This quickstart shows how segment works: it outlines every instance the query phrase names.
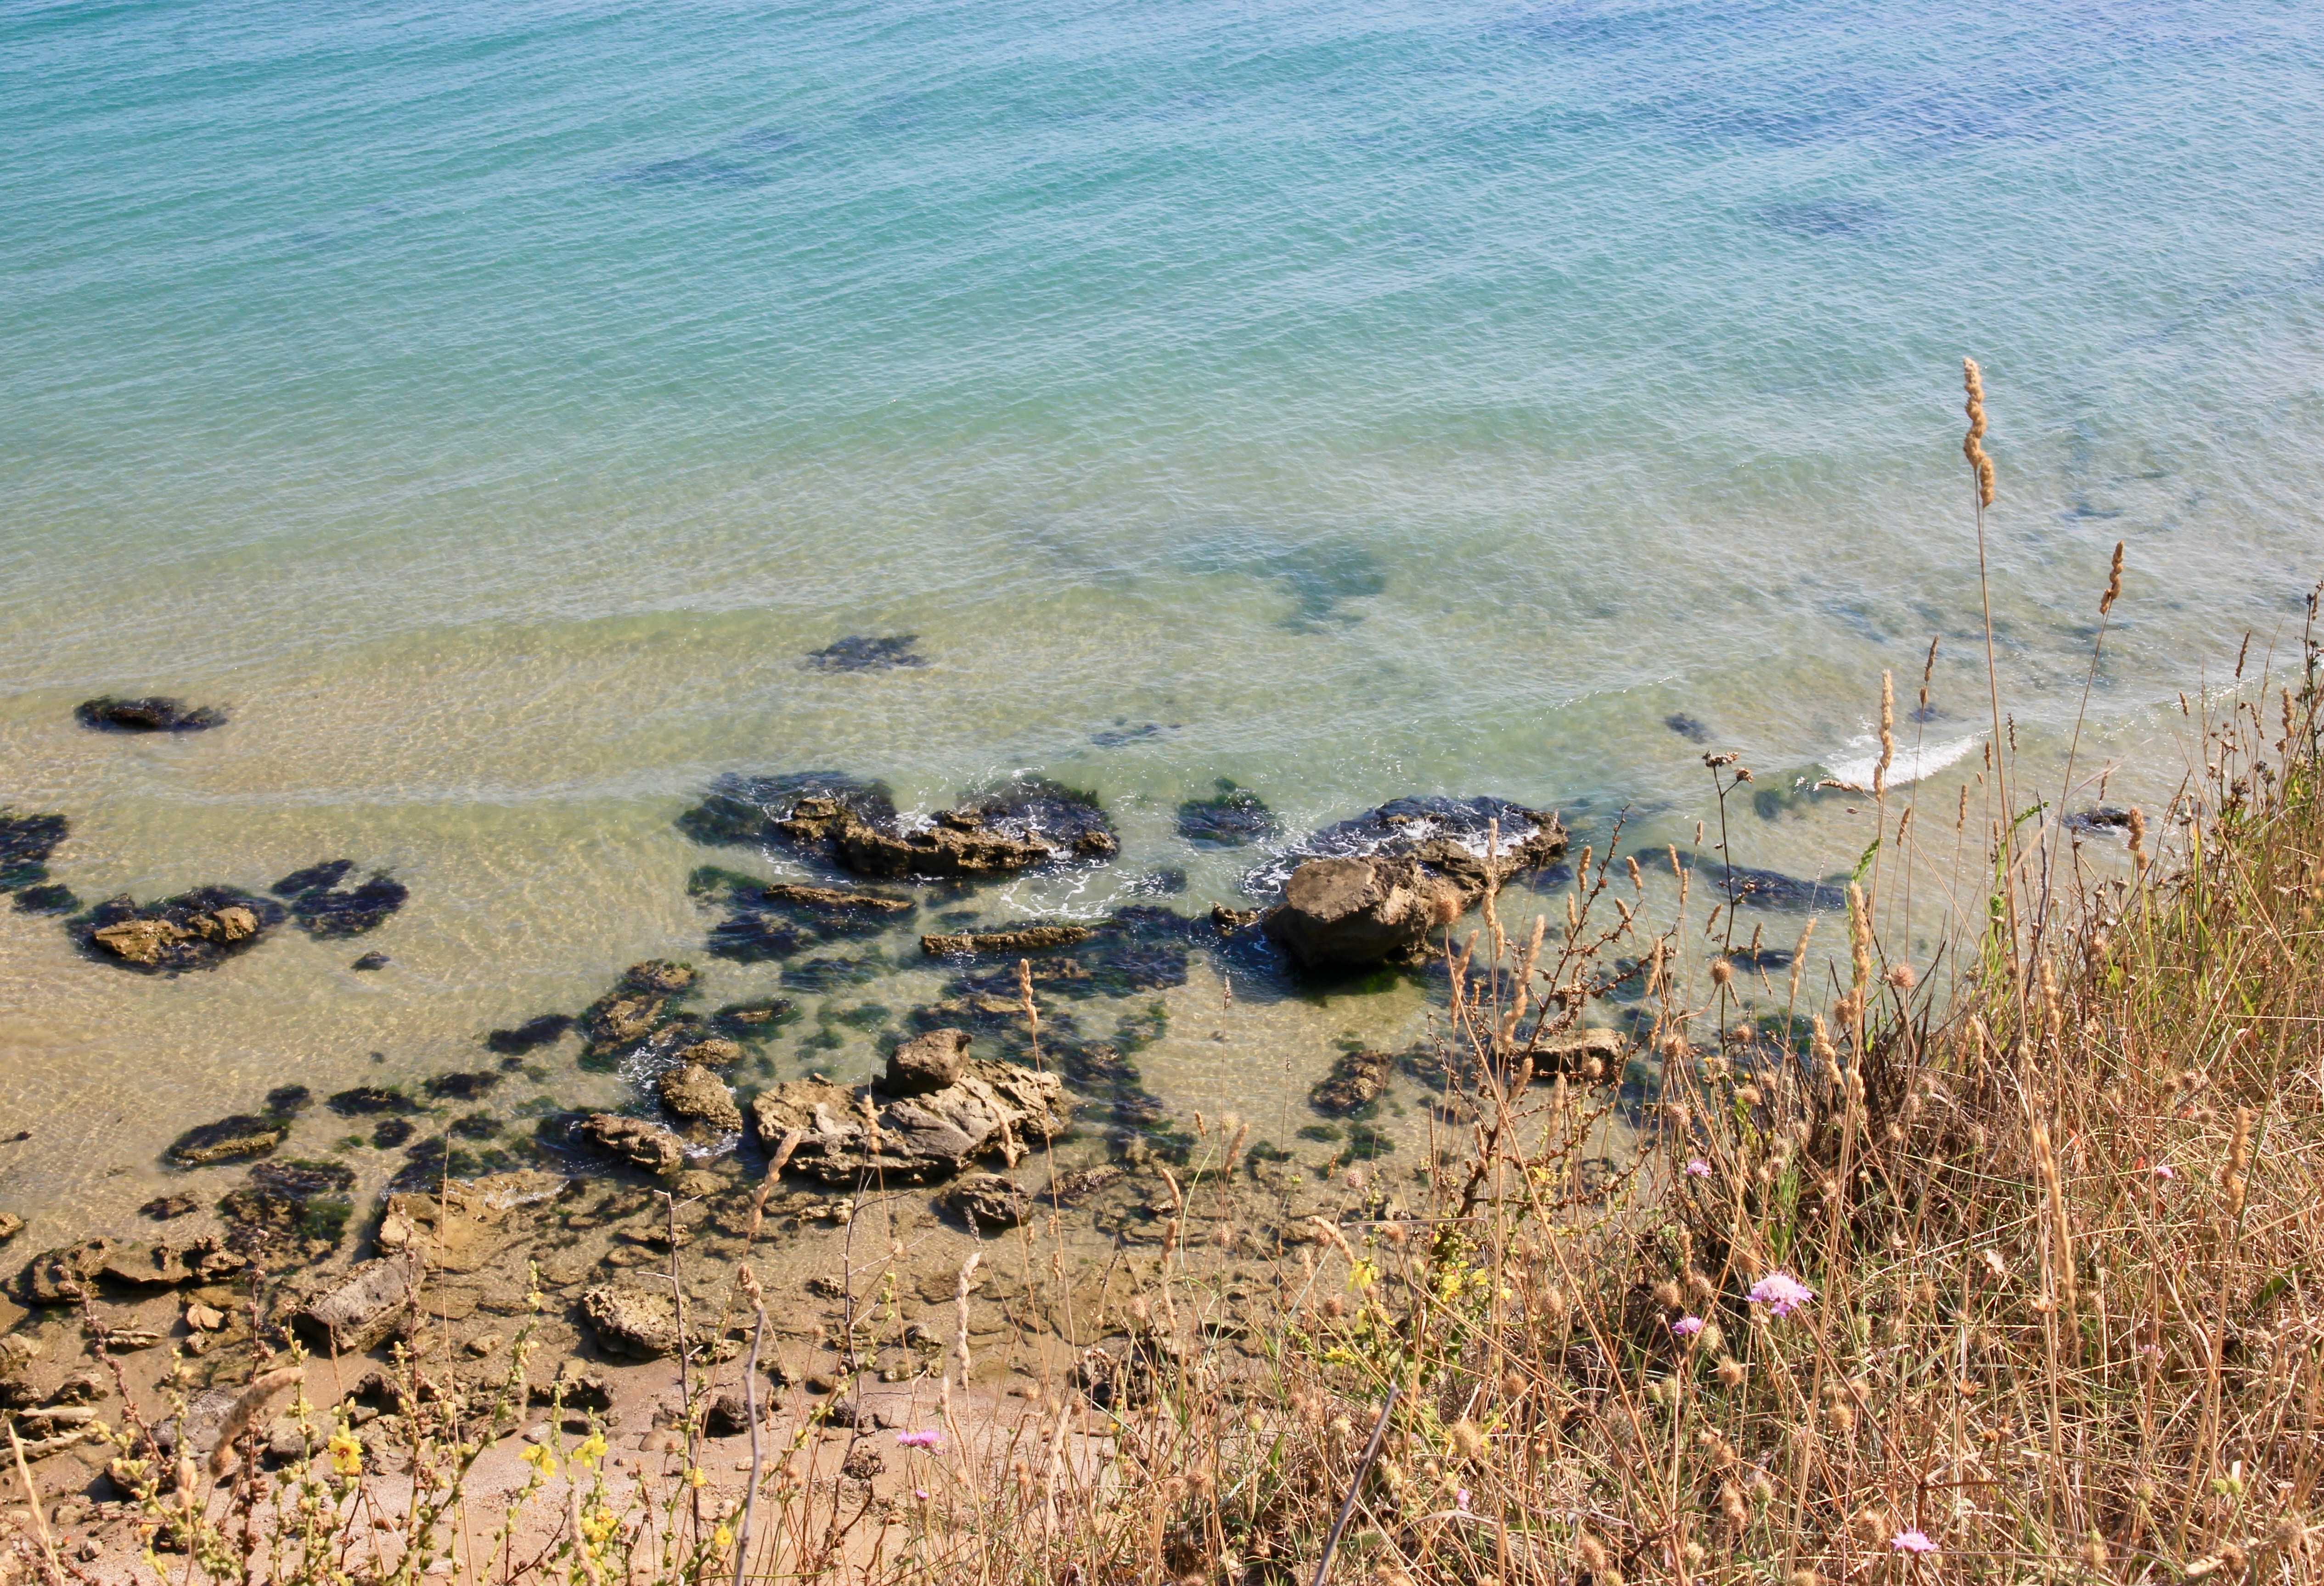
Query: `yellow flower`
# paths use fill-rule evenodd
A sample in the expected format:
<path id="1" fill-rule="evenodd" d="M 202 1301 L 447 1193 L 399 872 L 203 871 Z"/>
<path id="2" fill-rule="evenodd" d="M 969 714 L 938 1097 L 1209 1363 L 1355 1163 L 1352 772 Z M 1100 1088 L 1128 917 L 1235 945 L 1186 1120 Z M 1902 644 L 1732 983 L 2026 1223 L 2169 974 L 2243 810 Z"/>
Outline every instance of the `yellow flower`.
<path id="1" fill-rule="evenodd" d="M 733 1535 L 729 1527 L 722 1524 L 715 1528 L 712 1540 L 712 1546 L 715 1553 L 723 1554 L 733 1544 Z"/>
<path id="2" fill-rule="evenodd" d="M 355 1476 L 362 1471 L 362 1443 L 350 1429 L 342 1427 L 333 1434 L 327 1443 L 327 1447 L 334 1471 L 341 1476 Z"/>
<path id="3" fill-rule="evenodd" d="M 594 1470 L 597 1462 L 607 1452 L 607 1444 L 601 1431 L 593 1431 L 589 1437 L 571 1451 L 569 1458 L 585 1469 Z"/>
<path id="4" fill-rule="evenodd" d="M 583 1516 L 582 1529 L 584 1539 L 593 1549 L 602 1545 L 618 1526 L 617 1517 L 610 1508 L 601 1504 L 594 1507 Z"/>
<path id="5" fill-rule="evenodd" d="M 700 1467 L 689 1467 L 687 1472 L 687 1483 L 689 1488 L 701 1489 L 706 1482 L 706 1475 Z"/>
<path id="6" fill-rule="evenodd" d="M 556 1454 L 545 1444 L 534 1444 L 523 1451 L 520 1457 L 527 1462 L 532 1464 L 541 1479 L 552 1478 L 557 1472 Z"/>
<path id="7" fill-rule="evenodd" d="M 1350 1286 L 1360 1291 L 1368 1291 L 1378 1284 L 1379 1268 L 1367 1258 L 1360 1258 L 1351 1264 Z"/>

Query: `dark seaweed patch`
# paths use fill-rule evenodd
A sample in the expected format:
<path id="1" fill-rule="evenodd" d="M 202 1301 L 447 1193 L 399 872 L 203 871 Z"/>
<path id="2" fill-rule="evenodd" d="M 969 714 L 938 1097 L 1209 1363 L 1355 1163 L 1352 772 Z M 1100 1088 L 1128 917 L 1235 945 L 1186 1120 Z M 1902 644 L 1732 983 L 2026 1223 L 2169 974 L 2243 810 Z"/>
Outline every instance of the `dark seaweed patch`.
<path id="1" fill-rule="evenodd" d="M 1276 833 L 1278 825 L 1271 810 L 1256 794 L 1235 784 L 1231 779 L 1219 778 L 1210 798 L 1184 800 L 1177 807 L 1176 828 L 1181 836 L 1199 844 L 1236 848 Z"/>
<path id="2" fill-rule="evenodd" d="M 889 972 L 891 966 L 884 954 L 875 950 L 860 957 L 834 956 L 804 960 L 788 964 L 781 971 L 784 986 L 815 994 L 868 982 Z"/>
<path id="3" fill-rule="evenodd" d="M 500 1084 L 504 1077 L 501 1073 L 488 1071 L 448 1073 L 433 1076 L 426 1082 L 424 1088 L 429 1096 L 439 1099 L 467 1101 L 487 1094 Z"/>
<path id="4" fill-rule="evenodd" d="M 301 927 L 317 939 L 347 937 L 370 932 L 403 907 L 409 897 L 409 889 L 383 871 L 375 871 L 362 885 L 350 889 L 339 889 L 337 883 L 355 868 L 352 860 L 333 860 L 294 872 L 276 883 L 272 891 L 291 899 L 289 911 Z"/>
<path id="5" fill-rule="evenodd" d="M 399 1090 L 376 1086 L 357 1086 L 332 1094 L 326 1102 L 331 1111 L 342 1116 L 351 1117 L 385 1113 L 404 1114 L 418 1111 L 418 1104 Z"/>
<path id="6" fill-rule="evenodd" d="M 264 1103 L 270 1113 L 288 1117 L 295 1117 L 305 1111 L 312 1103 L 313 1097 L 309 1087 L 299 1084 L 288 1084 L 268 1091 Z"/>
<path id="7" fill-rule="evenodd" d="M 807 656 L 806 664 L 809 669 L 841 672 L 856 672 L 926 667 L 929 663 L 914 650 L 916 633 L 884 637 L 848 636 Z"/>
<path id="8" fill-rule="evenodd" d="M 1682 712 L 1665 716 L 1664 724 L 1670 731 L 1696 744 L 1708 744 L 1713 736 L 1709 727 L 1698 719 Z"/>
<path id="9" fill-rule="evenodd" d="M 381 1120 L 374 1129 L 372 1137 L 372 1144 L 378 1148 L 392 1148 L 401 1146 L 410 1139 L 416 1132 L 416 1127 L 406 1118 L 388 1118 Z"/>
<path id="10" fill-rule="evenodd" d="M 78 908 L 82 901 L 68 888 L 59 884 L 23 887 L 14 894 L 14 908 L 21 912 L 46 915 L 69 914 Z"/>
<path id="11" fill-rule="evenodd" d="M 497 1138 L 503 1131 L 501 1120 L 489 1112 L 479 1111 L 468 1114 L 454 1120 L 447 1127 L 452 1136 L 466 1139 L 479 1140 Z"/>
<path id="12" fill-rule="evenodd" d="M 355 861 L 342 858 L 320 862 L 294 871 L 274 883 L 268 890 L 280 897 L 295 898 L 310 892 L 330 890 L 355 869 Z"/>
<path id="13" fill-rule="evenodd" d="M 392 960 L 383 952 L 374 951 L 363 954 L 350 964 L 350 969 L 355 972 L 363 973 L 375 972 L 388 966 Z"/>
<path id="14" fill-rule="evenodd" d="M 843 772 L 825 770 L 753 778 L 731 773 L 715 780 L 702 802 L 678 816 L 676 824 L 686 835 L 705 845 L 752 845 L 778 843 L 783 838 L 775 823 L 787 817 L 802 798 L 816 798 L 835 799 L 868 824 L 890 828 L 898 816 L 891 788 L 882 782 L 858 779 Z"/>
<path id="15" fill-rule="evenodd" d="M 227 718 L 223 707 L 189 707 L 181 700 L 165 696 L 130 698 L 99 696 L 77 705 L 74 718 L 89 730 L 117 733 L 192 732 L 207 730 L 223 724 Z"/>
<path id="16" fill-rule="evenodd" d="M 727 1004 L 710 1014 L 705 1023 L 716 1036 L 744 1041 L 764 1041 L 802 1016 L 799 1010 L 787 999 L 775 998 L 752 1002 Z"/>
<path id="17" fill-rule="evenodd" d="M 69 819 L 61 814 L 17 815 L 0 809 L 0 890 L 32 887 L 48 880 L 46 861 L 69 832 Z"/>
<path id="18" fill-rule="evenodd" d="M 571 1015 L 551 1013 L 539 1016 L 513 1028 L 492 1030 L 484 1037 L 484 1044 L 492 1052 L 512 1056 L 521 1055 L 558 1040 L 575 1028 L 576 1021 Z"/>
<path id="19" fill-rule="evenodd" d="M 1166 730 L 1158 724 L 1149 722 L 1132 728 L 1118 721 L 1113 727 L 1093 734 L 1090 741 L 1094 746 L 1108 749 L 1158 736 Z"/>
<path id="20" fill-rule="evenodd" d="M 339 1245 L 355 1208 L 346 1194 L 355 1181 L 353 1170 L 335 1162 L 286 1158 L 254 1166 L 245 1186 L 228 1193 L 218 1203 L 218 1212 L 228 1225 L 226 1247 L 244 1254 L 281 1257 L 319 1254 Z"/>

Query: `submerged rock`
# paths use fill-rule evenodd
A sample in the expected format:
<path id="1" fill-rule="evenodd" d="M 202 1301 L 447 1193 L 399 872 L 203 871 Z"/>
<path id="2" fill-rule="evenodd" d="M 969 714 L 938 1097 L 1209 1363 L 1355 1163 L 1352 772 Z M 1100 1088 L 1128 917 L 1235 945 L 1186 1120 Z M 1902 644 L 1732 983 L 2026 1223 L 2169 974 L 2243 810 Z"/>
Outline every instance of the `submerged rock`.
<path id="1" fill-rule="evenodd" d="M 102 961 L 145 973 L 171 972 L 214 966 L 226 957 L 248 949 L 284 918 L 281 904 L 226 887 L 210 885 L 141 907 L 125 893 L 98 905 L 78 925 L 83 949 Z"/>
<path id="2" fill-rule="evenodd" d="M 389 955 L 383 952 L 374 951 L 364 954 L 351 963 L 349 966 L 352 971 L 362 973 L 374 972 L 386 968 L 392 961 Z"/>
<path id="3" fill-rule="evenodd" d="M 2063 823 L 2069 830 L 2086 834 L 2105 831 L 2126 831 L 2131 825 L 2132 812 L 2125 808 L 2109 806 L 2098 806 L 2088 810 L 2074 813 L 2066 816 Z"/>
<path id="4" fill-rule="evenodd" d="M 674 1296 L 665 1288 L 650 1288 L 622 1285 L 605 1285 L 586 1291 L 580 1302 L 581 1312 L 604 1353 L 635 1359 L 657 1359 L 678 1352 L 680 1336 Z M 703 1351 L 718 1359 L 733 1351 L 729 1342 L 696 1323 L 687 1340 L 689 1351 Z"/>
<path id="5" fill-rule="evenodd" d="M 327 1107 L 342 1116 L 353 1117 L 387 1113 L 405 1114 L 418 1111 L 418 1103 L 400 1091 L 390 1087 L 357 1086 L 333 1094 L 327 1100 Z"/>
<path id="6" fill-rule="evenodd" d="M 600 1112 L 583 1119 L 575 1130 L 576 1138 L 584 1145 L 615 1157 L 659 1177 L 680 1171 L 686 1161 L 684 1144 L 674 1133 L 642 1120 Z"/>
<path id="7" fill-rule="evenodd" d="M 1278 827 L 1275 816 L 1258 795 L 1235 784 L 1231 779 L 1222 778 L 1215 783 L 1216 792 L 1207 799 L 1187 799 L 1177 807 L 1176 828 L 1180 835 L 1198 844 L 1237 848 L 1275 834 Z"/>
<path id="8" fill-rule="evenodd" d="M 518 1056 L 556 1041 L 573 1029 L 577 1022 L 571 1015 L 546 1013 L 512 1028 L 493 1030 L 487 1033 L 484 1042 L 489 1049 L 498 1054 Z"/>
<path id="9" fill-rule="evenodd" d="M 1716 860 L 1698 859 L 1695 865 L 1730 904 L 1787 910 L 1826 910 L 1845 908 L 1849 875 L 1832 875 L 1819 881 L 1806 881 L 1773 871 L 1730 864 Z"/>
<path id="10" fill-rule="evenodd" d="M 290 914 L 309 935 L 320 939 L 353 936 L 372 931 L 404 906 L 410 890 L 383 871 L 374 871 L 367 881 L 352 889 L 339 889 L 338 882 L 355 868 L 354 861 L 337 858 L 296 871 L 280 880 L 270 890 L 275 896 L 290 899 Z"/>
<path id="11" fill-rule="evenodd" d="M 81 908 L 81 899 L 68 888 L 59 883 L 23 887 L 14 893 L 14 907 L 20 912 L 42 915 L 69 914 Z"/>
<path id="12" fill-rule="evenodd" d="M 74 716 L 82 726 L 97 731 L 125 733 L 183 733 L 207 730 L 223 724 L 228 717 L 223 706 L 188 706 L 182 700 L 163 696 L 130 698 L 101 696 L 86 701 L 76 707 Z"/>
<path id="13" fill-rule="evenodd" d="M 262 1163 L 251 1169 L 245 1186 L 228 1193 L 218 1203 L 218 1212 L 230 1226 L 226 1242 L 229 1249 L 272 1263 L 292 1258 L 314 1259 L 337 1247 L 355 1210 L 347 1194 L 355 1183 L 355 1172 L 341 1162 L 291 1159 Z"/>
<path id="14" fill-rule="evenodd" d="M 1034 1199 L 1011 1179 L 999 1174 L 982 1173 L 963 1178 L 945 1194 L 941 1200 L 945 1208 L 976 1231 L 1015 1227 L 1033 1213 Z"/>
<path id="15" fill-rule="evenodd" d="M 1014 954 L 1073 945 L 1087 941 L 1095 934 L 1092 927 L 1076 924 L 1047 924 L 999 931 L 921 936 L 921 950 L 927 956 Z"/>
<path id="16" fill-rule="evenodd" d="M 1375 1109 L 1397 1065 L 1395 1056 L 1385 1051 L 1361 1050 L 1342 1054 L 1327 1075 L 1310 1091 L 1310 1105 L 1325 1115 L 1344 1117 L 1369 1116 Z"/>
<path id="17" fill-rule="evenodd" d="M 687 1133 L 698 1138 L 739 1134 L 743 1125 L 742 1116 L 727 1088 L 708 1068 L 690 1063 L 662 1074 L 656 1085 L 663 1107 L 681 1120 Z"/>
<path id="18" fill-rule="evenodd" d="M 181 1166 L 207 1166 L 244 1160 L 266 1155 L 278 1148 L 288 1134 L 289 1120 L 281 1116 L 237 1114 L 187 1130 L 167 1150 L 168 1160 Z"/>
<path id="19" fill-rule="evenodd" d="M 631 966 L 609 993 L 583 1012 L 581 1024 L 592 1048 L 631 1045 L 650 1036 L 669 1018 L 673 1001 L 692 988 L 696 974 L 690 966 L 656 959 Z"/>
<path id="20" fill-rule="evenodd" d="M 832 1184 L 851 1183 L 864 1174 L 883 1175 L 892 1182 L 923 1182 L 954 1176 L 982 1156 L 1021 1150 L 1062 1133 L 1071 1117 L 1059 1078 L 1004 1063 L 972 1060 L 955 1083 L 934 1093 L 896 1098 L 875 1087 L 851 1089 L 817 1077 L 793 1081 L 761 1093 L 752 1106 L 752 1121 L 761 1144 L 772 1154 L 794 1129 L 801 1135 L 788 1163 L 792 1170 Z M 865 1107 L 873 1109 L 879 1132 L 876 1141 L 866 1128 Z"/>
<path id="21" fill-rule="evenodd" d="M 19 814 L 0 808 L 0 890 L 33 887 L 48 880 L 46 862 L 69 834 L 69 819 L 61 814 Z"/>
<path id="22" fill-rule="evenodd" d="M 807 656 L 806 664 L 809 669 L 842 672 L 853 672 L 927 667 L 927 660 L 912 650 L 918 635 L 906 634 L 884 637 L 848 636 Z"/>
<path id="23" fill-rule="evenodd" d="M 696 870 L 688 881 L 688 893 L 699 899 L 724 900 L 731 913 L 712 930 L 707 949 L 715 955 L 739 962 L 760 962 L 788 957 L 821 943 L 876 936 L 918 907 L 912 899 L 785 882 L 771 883 L 707 865 Z"/>

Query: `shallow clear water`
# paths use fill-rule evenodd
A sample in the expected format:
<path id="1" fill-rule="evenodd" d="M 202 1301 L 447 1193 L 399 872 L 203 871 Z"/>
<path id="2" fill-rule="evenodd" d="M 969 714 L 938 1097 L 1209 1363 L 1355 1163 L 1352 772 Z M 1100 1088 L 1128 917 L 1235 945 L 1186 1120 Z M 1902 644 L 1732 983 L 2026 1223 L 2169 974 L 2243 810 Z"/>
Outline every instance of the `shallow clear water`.
<path id="1" fill-rule="evenodd" d="M 2176 690 L 2225 669 L 2245 629 L 2288 632 L 2317 561 L 2324 337 L 2324 20 L 2292 4 L 2042 5 L 1979 14 L 1922 3 L 1224 5 L 295 6 L 0 5 L 0 801 L 72 816 L 55 876 L 87 899 L 266 881 L 331 853 L 395 869 L 412 906 L 360 945 L 285 936 L 211 974 L 145 982 L 77 958 L 53 920 L 0 911 L 0 1198 L 62 1226 L 150 1194 L 161 1142 L 290 1078 L 318 1088 L 475 1065 L 478 1031 L 594 998 L 627 962 L 698 954 L 706 921 L 682 881 L 705 858 L 669 822 L 720 771 L 848 768 L 927 807 L 1021 767 L 1098 789 L 1123 829 L 1124 858 L 1070 899 L 995 888 L 983 910 L 1099 909 L 1162 867 L 1186 870 L 1188 908 L 1237 898 L 1240 862 L 1176 838 L 1172 807 L 1229 775 L 1305 827 L 1407 792 L 1496 793 L 1563 808 L 1644 807 L 1643 834 L 1683 837 L 1712 809 L 1682 713 L 1772 778 L 1860 758 L 1882 669 L 1912 681 L 1939 634 L 1928 760 L 1946 801 L 1987 736 L 1977 556 L 1959 449 L 1960 354 L 1985 361 L 2001 492 L 1988 539 L 2001 674 L 2030 756 L 2054 755 L 2077 710 L 2107 551 L 2126 539 L 2131 569 L 2093 694 L 2093 738 L 2128 787 L 2170 781 Z M 1408 1041 L 1425 994 L 1223 1001 L 1200 963 L 1145 1070 L 1171 1105 L 1286 1115 L 1343 1037 Z M 83 733 L 69 710 L 89 694 L 157 691 L 234 707 L 224 731 L 161 742 Z M 1738 858 L 1819 876 L 1852 860 L 1864 838 L 1830 807 L 1737 833 Z M 807 670 L 802 656 L 846 635 L 908 634 L 928 666 L 862 675 Z M 720 998 L 773 985 L 774 970 L 714 966 Z M 559 1073 L 560 1101 L 613 1082 Z"/>

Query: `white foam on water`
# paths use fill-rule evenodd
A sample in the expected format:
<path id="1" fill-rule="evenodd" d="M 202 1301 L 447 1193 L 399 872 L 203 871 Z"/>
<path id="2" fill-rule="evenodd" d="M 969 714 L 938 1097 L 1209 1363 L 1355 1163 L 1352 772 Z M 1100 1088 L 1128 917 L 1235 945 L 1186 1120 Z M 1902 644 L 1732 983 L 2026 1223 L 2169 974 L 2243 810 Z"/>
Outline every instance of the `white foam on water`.
<path id="1" fill-rule="evenodd" d="M 1984 739 L 1974 733 L 1961 739 L 1909 748 L 1900 745 L 1887 773 L 1886 787 L 1908 786 L 1962 760 L 1979 747 Z M 1832 779 L 1870 789 L 1879 757 L 1877 735 L 1864 734 L 1849 741 L 1849 750 L 1870 750 L 1859 756 L 1829 761 L 1826 766 Z"/>

